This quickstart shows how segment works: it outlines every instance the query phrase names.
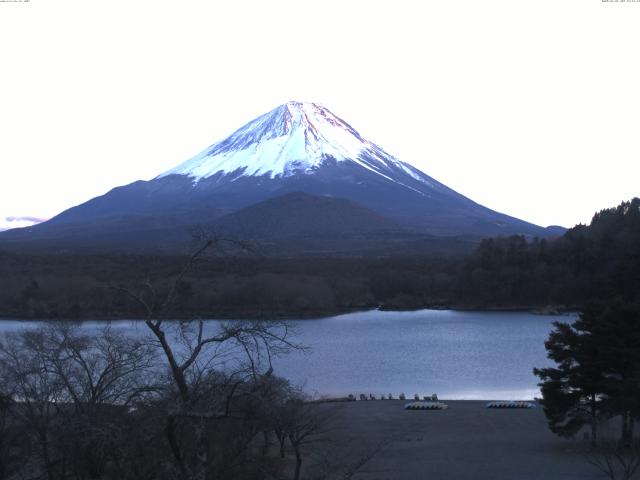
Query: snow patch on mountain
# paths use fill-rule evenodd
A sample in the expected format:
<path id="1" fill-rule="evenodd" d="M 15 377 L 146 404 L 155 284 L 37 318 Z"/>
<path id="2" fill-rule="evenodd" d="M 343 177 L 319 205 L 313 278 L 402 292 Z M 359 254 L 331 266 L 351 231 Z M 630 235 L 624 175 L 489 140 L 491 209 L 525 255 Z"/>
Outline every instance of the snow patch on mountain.
<path id="1" fill-rule="evenodd" d="M 315 103 L 289 102 L 261 116 L 237 130 L 227 138 L 215 144 L 178 166 L 162 174 L 158 178 L 175 174 L 188 176 L 197 181 L 220 173 L 225 175 L 235 173 L 237 177 L 267 175 L 271 178 L 312 173 L 328 160 L 353 162 L 368 170 L 389 180 L 407 186 L 394 178 L 394 170 L 400 169 L 413 178 L 432 187 L 436 186 L 415 168 L 394 158 L 376 145 L 364 139 L 351 126 L 324 107 Z"/>

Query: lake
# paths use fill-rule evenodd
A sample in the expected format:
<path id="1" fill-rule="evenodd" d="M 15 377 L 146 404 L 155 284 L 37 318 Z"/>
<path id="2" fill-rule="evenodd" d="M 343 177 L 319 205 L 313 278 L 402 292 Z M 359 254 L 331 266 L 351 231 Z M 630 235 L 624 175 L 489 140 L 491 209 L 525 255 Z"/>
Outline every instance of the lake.
<path id="1" fill-rule="evenodd" d="M 372 394 L 376 395 L 392 393 L 395 398 L 402 392 L 411 397 L 416 393 L 423 395 L 437 394 L 442 399 L 529 399 L 539 395 L 536 378 L 532 372 L 532 368 L 550 365 L 543 345 L 555 321 L 573 322 L 575 315 L 551 316 L 517 312 L 482 312 L 439 310 L 421 310 L 409 312 L 368 311 L 312 320 L 291 320 L 298 334 L 296 340 L 309 347 L 309 352 L 297 352 L 274 360 L 275 372 L 303 386 L 310 394 L 321 395 Z M 34 326 L 40 322 L 0 321 L 0 334 Z M 145 332 L 144 326 L 134 321 L 111 322 L 115 328 L 127 330 L 134 334 Z M 85 328 L 97 328 L 105 322 L 85 322 Z M 207 321 L 208 328 L 215 328 L 217 321 Z"/>

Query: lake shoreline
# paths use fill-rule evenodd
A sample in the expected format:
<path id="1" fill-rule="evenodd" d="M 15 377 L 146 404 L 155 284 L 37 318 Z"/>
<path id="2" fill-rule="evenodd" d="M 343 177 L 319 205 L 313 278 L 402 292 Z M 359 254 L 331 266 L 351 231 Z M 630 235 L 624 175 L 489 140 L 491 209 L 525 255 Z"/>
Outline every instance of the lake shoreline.
<path id="1" fill-rule="evenodd" d="M 318 319 L 313 321 L 299 318 L 287 321 L 287 328 L 295 342 L 306 347 L 272 359 L 273 370 L 315 398 L 354 395 L 392 395 L 397 398 L 402 391 L 409 400 L 417 393 L 420 397 L 437 393 L 440 398 L 467 400 L 480 399 L 530 399 L 539 395 L 537 381 L 532 372 L 533 367 L 543 367 L 549 364 L 544 346 L 555 321 L 571 322 L 571 317 L 515 312 L 460 311 L 427 309 L 413 312 L 395 312 L 371 310 Z M 141 336 L 147 331 L 143 321 L 130 318 L 101 320 L 93 319 L 78 322 L 78 326 L 90 334 L 107 326 L 128 335 Z M 48 324 L 55 325 L 56 321 L 12 318 L 0 322 L 0 335 L 27 329 L 35 329 Z M 224 319 L 204 319 L 204 334 L 215 334 Z M 179 327 L 179 320 L 173 322 L 166 320 L 167 328 Z"/>
<path id="2" fill-rule="evenodd" d="M 330 317 L 375 311 L 390 312 L 417 312 L 426 310 L 441 311 L 480 312 L 495 313 L 502 312 L 527 313 L 555 316 L 570 315 L 580 311 L 580 307 L 576 306 L 556 305 L 507 305 L 483 306 L 460 304 L 445 305 L 436 304 L 410 308 L 383 305 L 349 309 L 330 310 L 299 312 L 272 312 L 268 314 L 264 312 L 235 312 L 225 311 L 206 314 L 178 316 L 172 315 L 171 320 L 195 320 L 199 319 L 234 320 L 247 320 L 251 321 L 268 320 L 315 320 Z M 131 314 L 93 315 L 89 317 L 70 317 L 64 316 L 54 317 L 47 315 L 4 314 L 0 313 L 0 321 L 12 320 L 33 321 L 98 321 L 145 320 L 147 316 Z"/>

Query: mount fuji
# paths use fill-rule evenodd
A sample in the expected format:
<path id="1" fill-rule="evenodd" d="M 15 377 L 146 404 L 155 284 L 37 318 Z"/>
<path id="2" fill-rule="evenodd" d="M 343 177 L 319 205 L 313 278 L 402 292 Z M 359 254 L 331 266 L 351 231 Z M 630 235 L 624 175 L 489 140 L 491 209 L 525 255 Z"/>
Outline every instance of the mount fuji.
<path id="1" fill-rule="evenodd" d="M 279 236 L 278 227 L 289 210 L 296 212 L 305 225 L 297 230 L 295 221 L 287 221 L 286 235 L 290 238 L 300 235 L 317 235 L 308 222 L 333 235 L 341 235 L 340 225 L 363 225 L 363 230 L 355 233 L 352 228 L 342 232 L 347 235 L 391 232 L 395 235 L 464 236 L 476 237 L 518 234 L 543 237 L 559 233 L 557 228 L 547 229 L 484 207 L 442 184 L 408 163 L 397 159 L 375 144 L 363 138 L 353 127 L 317 103 L 289 102 L 257 118 L 183 163 L 149 181 L 139 181 L 115 188 L 106 194 L 63 212 L 45 223 L 0 234 L 0 242 L 13 241 L 64 246 L 87 244 L 98 246 L 152 248 L 163 244 L 183 242 L 188 229 L 196 225 L 262 235 L 255 221 L 264 226 L 265 218 L 271 218 L 270 236 Z M 322 197 L 317 201 L 311 201 L 310 197 Z"/>

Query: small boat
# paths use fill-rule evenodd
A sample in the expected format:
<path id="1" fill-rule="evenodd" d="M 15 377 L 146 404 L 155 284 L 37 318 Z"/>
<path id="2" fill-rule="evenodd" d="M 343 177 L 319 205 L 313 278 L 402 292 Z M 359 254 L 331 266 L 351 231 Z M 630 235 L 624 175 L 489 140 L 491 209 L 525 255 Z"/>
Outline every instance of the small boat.
<path id="1" fill-rule="evenodd" d="M 448 405 L 444 403 L 440 402 L 426 401 L 416 401 L 405 404 L 404 408 L 407 410 L 443 410 L 448 409 Z"/>
<path id="2" fill-rule="evenodd" d="M 509 408 L 509 409 L 513 408 L 528 409 L 535 408 L 536 406 L 534 402 L 526 401 L 491 401 L 486 404 L 486 408 Z"/>

